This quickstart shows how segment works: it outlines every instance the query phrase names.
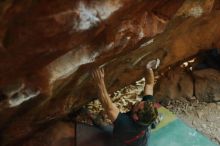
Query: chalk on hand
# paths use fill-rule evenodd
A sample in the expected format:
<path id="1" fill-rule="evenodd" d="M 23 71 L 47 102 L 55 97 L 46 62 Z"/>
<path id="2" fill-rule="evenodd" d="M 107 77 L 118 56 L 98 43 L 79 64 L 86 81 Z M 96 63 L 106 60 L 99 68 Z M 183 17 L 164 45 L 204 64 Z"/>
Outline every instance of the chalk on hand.
<path id="1" fill-rule="evenodd" d="M 158 68 L 160 64 L 160 61 L 157 57 L 157 59 L 149 61 L 146 66 L 147 69 L 153 68 L 151 69 L 157 69 Z"/>

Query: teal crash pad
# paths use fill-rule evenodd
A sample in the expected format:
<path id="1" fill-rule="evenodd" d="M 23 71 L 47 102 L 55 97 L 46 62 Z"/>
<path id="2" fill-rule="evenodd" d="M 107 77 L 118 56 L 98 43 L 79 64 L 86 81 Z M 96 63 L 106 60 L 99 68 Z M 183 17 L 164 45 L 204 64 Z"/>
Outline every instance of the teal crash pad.
<path id="1" fill-rule="evenodd" d="M 149 142 L 149 146 L 218 146 L 218 144 L 216 144 L 209 140 L 209 139 L 198 132 L 196 130 L 189 127 L 179 119 L 177 119 L 170 123 L 166 126 L 156 131 L 151 133 L 150 139 Z"/>

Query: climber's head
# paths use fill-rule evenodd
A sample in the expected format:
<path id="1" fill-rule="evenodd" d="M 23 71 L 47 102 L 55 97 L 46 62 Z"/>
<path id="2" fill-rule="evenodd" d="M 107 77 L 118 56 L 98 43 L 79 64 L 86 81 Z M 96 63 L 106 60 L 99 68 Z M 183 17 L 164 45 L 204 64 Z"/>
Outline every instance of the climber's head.
<path id="1" fill-rule="evenodd" d="M 132 111 L 132 115 L 131 115 L 134 121 L 141 125 L 148 126 L 154 121 L 155 121 L 158 115 L 158 111 L 157 110 L 154 106 L 154 103 L 153 102 L 148 100 L 149 101 L 142 101 L 138 102 L 133 106 Z"/>

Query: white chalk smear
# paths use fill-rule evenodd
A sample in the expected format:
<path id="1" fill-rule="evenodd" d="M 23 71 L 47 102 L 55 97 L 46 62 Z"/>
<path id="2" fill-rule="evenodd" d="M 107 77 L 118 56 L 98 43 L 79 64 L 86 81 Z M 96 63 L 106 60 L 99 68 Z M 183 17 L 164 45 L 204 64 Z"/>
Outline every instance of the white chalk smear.
<path id="1" fill-rule="evenodd" d="M 111 1 L 105 1 L 107 2 L 102 2 L 96 3 L 94 2 L 90 5 L 85 5 L 85 3 L 83 2 L 79 2 L 78 7 L 76 10 L 76 12 L 79 16 L 79 20 L 73 22 L 73 29 L 77 31 L 86 30 L 92 27 L 97 25 L 100 21 L 108 18 L 114 11 L 118 10 L 121 6 L 120 2 L 116 3 L 112 3 Z"/>

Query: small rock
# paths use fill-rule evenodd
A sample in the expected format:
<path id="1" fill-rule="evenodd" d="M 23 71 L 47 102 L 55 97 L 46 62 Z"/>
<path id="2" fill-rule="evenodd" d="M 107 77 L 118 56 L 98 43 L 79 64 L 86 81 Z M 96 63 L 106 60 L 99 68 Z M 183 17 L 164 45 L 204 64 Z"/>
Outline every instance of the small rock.
<path id="1" fill-rule="evenodd" d="M 211 114 L 210 114 L 206 116 L 206 120 L 210 122 L 214 122 L 215 121 L 215 117 Z"/>
<path id="2" fill-rule="evenodd" d="M 215 108 L 216 106 L 216 104 L 214 103 L 209 103 L 208 106 L 210 108 Z"/>
<path id="3" fill-rule="evenodd" d="M 202 116 L 205 114 L 201 111 L 197 111 L 196 113 L 199 119 L 203 117 Z"/>
<path id="4" fill-rule="evenodd" d="M 192 122 L 192 125 L 196 126 L 197 123 L 194 119 Z"/>
<path id="5" fill-rule="evenodd" d="M 173 107 L 174 106 L 171 105 L 167 106 L 168 109 L 172 109 Z"/>
<path id="6" fill-rule="evenodd" d="M 191 102 L 196 102 L 197 100 L 198 99 L 194 96 L 190 97 L 187 97 L 187 100 Z"/>
<path id="7" fill-rule="evenodd" d="M 220 101 L 220 97 L 215 97 L 214 96 L 213 101 L 219 102 Z"/>
<path id="8" fill-rule="evenodd" d="M 217 129 L 219 135 L 220 137 L 220 128 Z"/>
<path id="9" fill-rule="evenodd" d="M 197 128 L 197 131 L 202 132 L 203 131 L 202 128 Z"/>
<path id="10" fill-rule="evenodd" d="M 205 129 L 207 128 L 207 125 L 206 124 L 202 124 L 202 128 Z"/>
<path id="11" fill-rule="evenodd" d="M 217 135 L 216 137 L 216 141 L 218 141 L 220 145 L 220 135 Z"/>

